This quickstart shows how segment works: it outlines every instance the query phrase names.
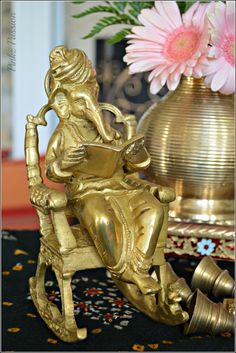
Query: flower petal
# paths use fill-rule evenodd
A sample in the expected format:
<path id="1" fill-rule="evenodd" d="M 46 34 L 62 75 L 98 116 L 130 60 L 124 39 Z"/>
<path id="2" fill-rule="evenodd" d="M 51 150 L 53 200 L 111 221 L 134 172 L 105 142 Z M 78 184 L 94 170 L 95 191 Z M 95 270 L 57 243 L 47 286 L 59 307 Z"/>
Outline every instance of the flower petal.
<path id="1" fill-rule="evenodd" d="M 155 8 L 151 8 L 153 9 L 143 9 L 138 17 L 139 21 L 143 24 L 148 26 L 151 25 L 156 27 L 156 28 L 165 32 L 168 32 L 172 30 L 172 27 L 168 24 L 163 19 L 157 12 Z"/>
<path id="2" fill-rule="evenodd" d="M 193 71 L 192 67 L 189 67 L 187 66 L 184 71 L 184 75 L 188 77 L 192 75 L 192 71 Z"/>
<path id="3" fill-rule="evenodd" d="M 226 1 L 226 16 L 230 15 L 234 13 L 235 13 L 235 1 Z"/>
<path id="4" fill-rule="evenodd" d="M 193 77 L 196 78 L 201 78 L 203 75 L 202 71 L 200 67 L 197 67 L 193 68 Z"/>
<path id="5" fill-rule="evenodd" d="M 153 59 L 149 59 L 151 60 L 140 60 L 131 64 L 130 67 L 130 72 L 133 73 L 143 72 L 153 70 L 156 66 L 157 64 L 155 60 Z"/>
<path id="6" fill-rule="evenodd" d="M 160 65 L 158 66 L 152 71 L 148 77 L 148 78 L 149 83 L 152 79 L 153 81 L 153 78 L 158 76 L 164 69 L 165 71 L 165 67 L 164 65 Z"/>
<path id="7" fill-rule="evenodd" d="M 211 84 L 211 88 L 213 91 L 217 91 L 223 87 L 227 80 L 229 71 L 229 66 L 226 64 L 225 64 L 218 70 L 214 76 L 212 81 Z"/>
<path id="8" fill-rule="evenodd" d="M 158 93 L 163 86 L 162 86 L 160 81 L 159 78 L 154 78 L 151 83 L 150 87 L 150 91 L 153 95 L 154 94 Z"/>
<path id="9" fill-rule="evenodd" d="M 224 26 L 225 17 L 224 14 L 225 8 L 225 4 L 219 1 L 220 2 L 215 3 L 214 11 L 209 12 L 208 16 L 207 16 L 210 23 L 213 29 L 222 28 L 220 27 Z"/>
<path id="10" fill-rule="evenodd" d="M 190 26 L 192 23 L 192 19 L 195 12 L 199 7 L 200 4 L 199 1 L 196 1 L 182 16 L 184 24 L 186 25 L 184 26 Z"/>
<path id="11" fill-rule="evenodd" d="M 197 26 L 201 29 L 199 30 L 205 30 L 206 32 L 206 28 L 208 28 L 208 13 L 213 11 L 214 6 L 214 2 L 212 0 L 210 3 L 206 4 L 200 4 L 200 5 L 197 12 L 194 14 L 193 19 L 192 21 L 193 25 Z M 204 28 L 205 26 L 205 29 Z"/>
<path id="12" fill-rule="evenodd" d="M 178 76 L 176 80 L 174 80 L 172 79 L 172 75 L 168 77 L 167 81 L 167 85 L 168 89 L 172 91 L 176 89 L 179 84 L 181 77 L 181 75 Z"/>
<path id="13" fill-rule="evenodd" d="M 164 10 L 166 14 L 174 23 L 176 27 L 177 28 L 183 25 L 182 19 L 181 17 L 179 8 L 176 2 L 177 1 L 162 1 L 162 3 Z"/>
<path id="14" fill-rule="evenodd" d="M 210 88 L 212 80 L 214 76 L 214 74 L 212 74 L 205 77 L 205 83 L 206 87 Z"/>
<path id="15" fill-rule="evenodd" d="M 160 31 L 156 30 L 153 26 L 151 30 L 147 27 L 138 26 L 133 28 L 132 29 L 133 33 L 146 40 L 151 41 L 162 43 L 164 43 L 165 39 L 166 38 L 161 35 L 160 36 Z"/>
<path id="16" fill-rule="evenodd" d="M 209 61 L 209 65 L 204 69 L 204 75 L 207 76 L 212 74 L 216 72 L 221 68 L 225 61 L 224 58 L 221 57 L 221 58 L 215 60 L 213 59 Z"/>
<path id="17" fill-rule="evenodd" d="M 227 34 L 234 34 L 235 30 L 235 1 L 226 1 L 226 8 L 225 12 L 226 12 L 226 21 L 227 30 Z"/>
<path id="18" fill-rule="evenodd" d="M 182 74 L 189 76 L 193 74 L 197 77 L 201 77 L 204 70 L 208 64 L 207 58 L 209 35 L 208 26 L 204 18 L 208 5 L 200 5 L 198 2 L 192 6 L 188 12 L 182 17 L 186 19 L 186 23 L 182 20 L 179 9 L 175 1 L 155 1 L 155 7 L 151 9 L 143 9 L 139 17 L 142 26 L 137 26 L 132 29 L 132 34 L 125 37 L 129 39 L 126 49 L 126 54 L 123 60 L 130 65 L 130 74 L 138 72 L 151 71 L 148 78 L 151 86 L 151 92 L 157 93 L 166 82 L 170 90 L 174 90 L 178 85 Z M 183 38 L 188 42 L 184 43 L 189 45 L 189 50 L 185 46 L 182 50 L 180 39 L 182 40 L 182 33 L 184 33 Z M 186 25 L 188 22 L 190 29 Z M 199 26 L 198 21 L 202 22 Z M 196 40 L 194 36 L 197 35 Z"/>
<path id="19" fill-rule="evenodd" d="M 173 23 L 173 19 L 171 19 L 168 15 L 165 10 L 164 5 L 167 2 L 171 2 L 169 1 L 155 1 L 155 7 L 158 13 L 163 19 L 167 24 L 169 26 L 173 29 L 180 27 L 175 25 L 177 24 Z"/>
<path id="20" fill-rule="evenodd" d="M 221 93 L 226 95 L 231 94 L 235 92 L 235 69 L 231 67 L 229 71 L 228 77 L 224 85 L 220 90 Z"/>
<path id="21" fill-rule="evenodd" d="M 130 40 L 127 47 L 126 46 L 126 51 L 134 51 L 141 50 L 147 52 L 145 51 L 149 50 L 154 52 L 157 51 L 159 52 L 163 50 L 162 46 L 158 43 L 149 42 L 145 40 L 141 40 L 139 41 L 135 40 L 132 44 Z"/>

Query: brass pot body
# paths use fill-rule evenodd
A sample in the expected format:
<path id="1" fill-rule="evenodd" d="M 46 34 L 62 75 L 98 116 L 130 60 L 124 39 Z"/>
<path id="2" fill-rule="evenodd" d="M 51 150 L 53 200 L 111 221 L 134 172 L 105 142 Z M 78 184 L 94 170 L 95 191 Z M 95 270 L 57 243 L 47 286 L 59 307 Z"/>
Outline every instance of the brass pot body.
<path id="1" fill-rule="evenodd" d="M 176 220 L 198 221 L 209 223 L 233 223 L 234 215 L 234 108 L 233 95 L 227 96 L 212 91 L 205 87 L 203 79 L 197 79 L 184 77 L 175 92 L 170 92 L 144 114 L 139 123 L 138 130 L 145 134 L 145 142 L 153 160 L 146 174 L 147 178 L 175 189 L 177 197 L 175 202 L 170 205 L 170 216 Z"/>

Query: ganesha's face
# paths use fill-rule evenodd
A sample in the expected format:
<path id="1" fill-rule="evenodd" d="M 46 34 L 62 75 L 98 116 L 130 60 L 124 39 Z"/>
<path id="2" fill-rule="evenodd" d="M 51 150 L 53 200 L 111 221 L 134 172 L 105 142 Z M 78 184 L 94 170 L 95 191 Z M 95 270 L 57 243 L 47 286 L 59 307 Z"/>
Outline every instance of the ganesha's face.
<path id="1" fill-rule="evenodd" d="M 98 98 L 99 89 L 97 84 L 89 85 L 85 85 L 74 87 L 72 91 L 70 93 L 68 97 L 70 109 L 70 113 L 75 117 L 82 117 L 86 118 L 87 115 L 91 115 L 91 113 L 100 113 Z"/>
<path id="2" fill-rule="evenodd" d="M 106 121 L 103 116 L 98 101 L 98 96 L 99 90 L 98 85 L 94 83 L 93 84 L 89 83 L 91 84 L 78 85 L 70 88 L 70 90 L 60 92 L 56 95 L 52 106 L 57 112 L 59 117 L 63 120 L 70 119 L 69 117 L 86 119 L 93 123 L 101 136 L 105 142 L 113 141 L 114 136 L 114 131 Z"/>

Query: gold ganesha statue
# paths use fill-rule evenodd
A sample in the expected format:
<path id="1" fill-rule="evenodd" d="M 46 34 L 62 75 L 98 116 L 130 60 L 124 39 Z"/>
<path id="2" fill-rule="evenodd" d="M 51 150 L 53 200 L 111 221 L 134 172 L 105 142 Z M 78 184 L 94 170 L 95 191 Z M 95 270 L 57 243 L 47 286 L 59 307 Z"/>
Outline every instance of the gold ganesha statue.
<path id="1" fill-rule="evenodd" d="M 180 324 L 188 320 L 188 313 L 182 309 L 178 292 L 178 278 L 165 260 L 164 251 L 167 235 L 168 203 L 175 199 L 175 194 L 172 189 L 151 183 L 140 178 L 138 173 L 149 166 L 151 161 L 150 156 L 144 145 L 144 136 L 136 133 L 136 121 L 134 115 L 123 115 L 117 108 L 110 104 L 98 102 L 99 87 L 96 78 L 96 72 L 84 52 L 77 49 L 68 49 L 64 46 L 58 46 L 50 52 L 50 67 L 45 79 L 45 88 L 49 101 L 41 108 L 36 116 L 27 115 L 25 146 L 27 174 L 30 192 L 30 199 L 38 214 L 40 222 L 41 244 L 36 275 L 29 280 L 32 298 L 41 316 L 54 333 L 64 341 L 71 342 L 84 339 L 87 335 L 86 328 L 78 328 L 75 320 L 71 284 L 72 275 L 79 270 L 100 267 L 106 267 L 120 290 L 134 306 L 155 320 L 172 325 Z M 45 162 L 46 177 L 56 183 L 64 184 L 65 192 L 47 187 L 43 181 L 39 162 L 37 125 L 46 125 L 45 114 L 52 109 L 59 118 L 59 122 L 48 143 Z M 61 311 L 47 299 L 44 282 L 47 266 L 51 266 L 56 275 L 61 293 L 62 305 Z M 104 111 L 108 111 L 114 115 L 116 123 L 112 125 Z M 68 217 L 76 217 L 79 224 L 71 226 L 68 221 Z M 114 128 L 115 124 L 121 128 Z"/>

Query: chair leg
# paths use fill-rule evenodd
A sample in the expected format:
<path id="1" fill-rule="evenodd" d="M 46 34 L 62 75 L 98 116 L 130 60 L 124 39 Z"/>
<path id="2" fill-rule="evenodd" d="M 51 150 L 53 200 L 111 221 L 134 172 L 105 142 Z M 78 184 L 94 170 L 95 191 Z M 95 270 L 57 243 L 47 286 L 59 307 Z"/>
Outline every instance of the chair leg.
<path id="1" fill-rule="evenodd" d="M 62 310 L 62 318 L 63 322 L 62 322 L 65 332 L 61 338 L 62 340 L 70 342 L 83 340 L 87 338 L 87 328 L 78 328 L 75 318 L 74 311 L 73 295 L 72 293 L 71 280 L 74 273 L 70 273 L 64 274 L 60 273 L 57 269 L 53 269 L 55 273 L 59 286 L 61 294 Z"/>
<path id="2" fill-rule="evenodd" d="M 38 306 L 41 310 L 47 303 L 47 298 L 45 288 L 45 275 L 47 267 L 46 263 L 43 257 L 39 254 L 37 265 L 37 267 L 35 277 L 31 277 L 29 280 L 29 284 L 31 296 L 34 303 L 38 310 Z"/>

